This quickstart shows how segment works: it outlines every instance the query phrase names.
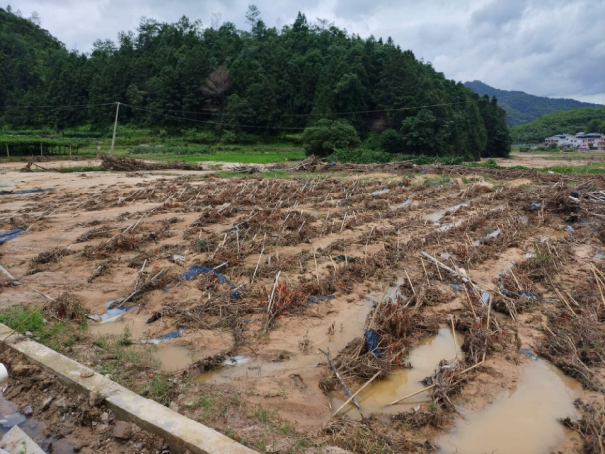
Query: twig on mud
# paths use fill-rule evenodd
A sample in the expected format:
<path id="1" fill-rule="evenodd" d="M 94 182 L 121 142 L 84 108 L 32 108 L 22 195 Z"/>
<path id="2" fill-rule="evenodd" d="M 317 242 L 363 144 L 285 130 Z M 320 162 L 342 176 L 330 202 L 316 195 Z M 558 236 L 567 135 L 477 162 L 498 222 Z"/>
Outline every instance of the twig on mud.
<path id="1" fill-rule="evenodd" d="M 332 415 L 332 417 L 336 416 L 348 403 L 352 400 L 367 386 L 376 378 L 381 374 L 381 371 L 379 371 L 361 387 L 335 411 Z"/>
<path id="2" fill-rule="evenodd" d="M 387 406 L 391 406 L 416 395 L 420 394 L 433 388 L 437 386 L 438 382 L 433 384 L 420 390 L 410 394 L 400 399 L 398 399 L 388 404 Z M 462 371 L 459 375 L 462 375 L 484 364 L 484 360 Z"/>
<path id="3" fill-rule="evenodd" d="M 328 347 L 327 352 L 320 349 L 318 350 L 322 353 L 327 357 L 330 366 L 333 371 L 346 392 L 351 398 L 351 399 L 357 408 L 360 409 L 360 405 L 342 378 L 335 366 L 333 362 L 329 348 Z"/>
<path id="4" fill-rule="evenodd" d="M 275 292 L 279 279 L 279 278 L 281 271 L 278 271 L 272 291 L 268 303 L 266 322 L 264 330 L 265 333 L 267 333 L 271 322 L 272 316 L 271 312 L 272 304 Z"/>

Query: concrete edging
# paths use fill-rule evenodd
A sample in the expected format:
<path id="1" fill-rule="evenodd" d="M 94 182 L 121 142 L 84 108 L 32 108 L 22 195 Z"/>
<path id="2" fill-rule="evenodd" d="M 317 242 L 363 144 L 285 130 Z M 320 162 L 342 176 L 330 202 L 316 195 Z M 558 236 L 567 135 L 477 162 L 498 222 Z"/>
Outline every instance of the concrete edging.
<path id="1" fill-rule="evenodd" d="M 23 339 L 13 335 L 6 342 L 7 346 L 55 375 L 67 386 L 86 395 L 96 391 L 102 396 L 104 404 L 114 412 L 119 419 L 132 422 L 143 429 L 164 438 L 173 449 L 187 449 L 196 454 L 247 454 L 255 452 L 224 435 L 184 416 L 156 402 L 141 396 L 110 380 L 77 362 L 49 348 L 29 339 Z M 4 341 L 13 330 L 0 323 L 0 341 Z M 83 376 L 92 375 L 81 379 L 81 372 Z"/>

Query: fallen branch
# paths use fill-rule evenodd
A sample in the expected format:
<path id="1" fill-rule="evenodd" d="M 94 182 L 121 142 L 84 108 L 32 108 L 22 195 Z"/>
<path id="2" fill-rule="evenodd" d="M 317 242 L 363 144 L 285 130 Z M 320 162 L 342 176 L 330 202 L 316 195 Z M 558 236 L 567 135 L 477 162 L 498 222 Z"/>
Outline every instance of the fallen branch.
<path id="1" fill-rule="evenodd" d="M 320 349 L 318 350 L 321 352 L 327 357 L 330 366 L 333 371 L 343 387 L 357 408 L 360 409 L 360 406 L 355 397 L 346 384 L 340 375 L 335 366 L 333 362 L 329 348 L 328 347 L 327 352 Z"/>

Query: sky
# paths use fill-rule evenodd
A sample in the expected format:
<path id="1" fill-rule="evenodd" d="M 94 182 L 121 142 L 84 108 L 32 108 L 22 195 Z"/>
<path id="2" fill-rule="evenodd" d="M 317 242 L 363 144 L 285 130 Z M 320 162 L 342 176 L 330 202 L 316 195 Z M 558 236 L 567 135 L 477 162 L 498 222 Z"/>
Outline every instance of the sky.
<path id="1" fill-rule="evenodd" d="M 201 20 L 205 26 L 210 26 L 213 14 L 219 14 L 223 22 L 233 22 L 241 29 L 249 29 L 244 19 L 248 4 L 252 2 L 261 10 L 263 20 L 268 27 L 291 24 L 300 10 L 310 20 L 327 19 L 339 27 L 363 37 L 391 37 L 403 49 L 411 49 L 417 57 L 429 61 L 449 78 L 462 82 L 479 80 L 498 89 L 523 91 L 540 96 L 573 98 L 583 101 L 605 104 L 605 0 L 312 0 L 300 1 L 270 0 L 6 0 L 26 18 L 34 11 L 38 12 L 43 26 L 69 48 L 88 53 L 96 39 L 115 39 L 119 31 L 135 30 L 142 16 L 166 22 L 176 22 L 182 15 Z"/>

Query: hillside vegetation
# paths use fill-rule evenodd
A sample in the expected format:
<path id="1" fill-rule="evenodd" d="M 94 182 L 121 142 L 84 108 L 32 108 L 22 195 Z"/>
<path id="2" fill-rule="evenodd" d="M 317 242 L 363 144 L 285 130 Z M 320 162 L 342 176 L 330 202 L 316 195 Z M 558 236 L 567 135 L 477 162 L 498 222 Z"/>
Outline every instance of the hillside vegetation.
<path id="1" fill-rule="evenodd" d="M 471 89 L 480 96 L 487 95 L 491 97 L 496 96 L 500 106 L 506 110 L 507 114 L 507 122 L 510 127 L 517 125 L 529 123 L 541 116 L 560 111 L 569 110 L 584 107 L 598 107 L 598 104 L 587 103 L 578 101 L 572 99 L 550 98 L 531 95 L 520 91 L 510 91 L 497 89 L 476 80 L 471 82 L 466 82 L 465 86 Z"/>
<path id="2" fill-rule="evenodd" d="M 218 136 L 228 142 L 254 143 L 285 135 L 301 135 L 306 128 L 318 126 L 324 134 L 353 131 L 361 139 L 388 130 L 392 151 L 432 155 L 456 155 L 471 159 L 487 156 L 506 156 L 510 149 L 509 133 L 504 120 L 505 114 L 494 98 L 480 97 L 459 83 L 447 79 L 430 65 L 417 60 L 411 50 L 404 51 L 391 40 L 362 39 L 321 20 L 311 23 L 300 13 L 294 23 L 278 29 L 265 26 L 259 10 L 252 5 L 246 14 L 251 29 L 240 31 L 231 22 L 204 28 L 201 23 L 184 17 L 171 24 L 143 18 L 136 32 L 121 32 L 116 42 L 97 40 L 90 55 L 71 52 L 35 24 L 0 9 L 0 125 L 6 129 L 47 128 L 57 131 L 85 126 L 79 130 L 109 131 L 115 115 L 115 102 L 120 102 L 120 123 L 154 130 L 157 134 L 180 135 L 196 130 L 201 142 Z M 352 139 L 333 143 L 356 147 L 362 140 Z M 365 140 L 373 146 L 382 142 Z"/>
<path id="3" fill-rule="evenodd" d="M 596 108 L 582 108 L 558 112 L 541 117 L 528 124 L 512 127 L 511 134 L 515 140 L 519 139 L 522 142 L 541 142 L 547 137 L 557 134 L 567 133 L 572 134 L 579 132 L 598 132 L 605 133 L 605 106 Z"/>

